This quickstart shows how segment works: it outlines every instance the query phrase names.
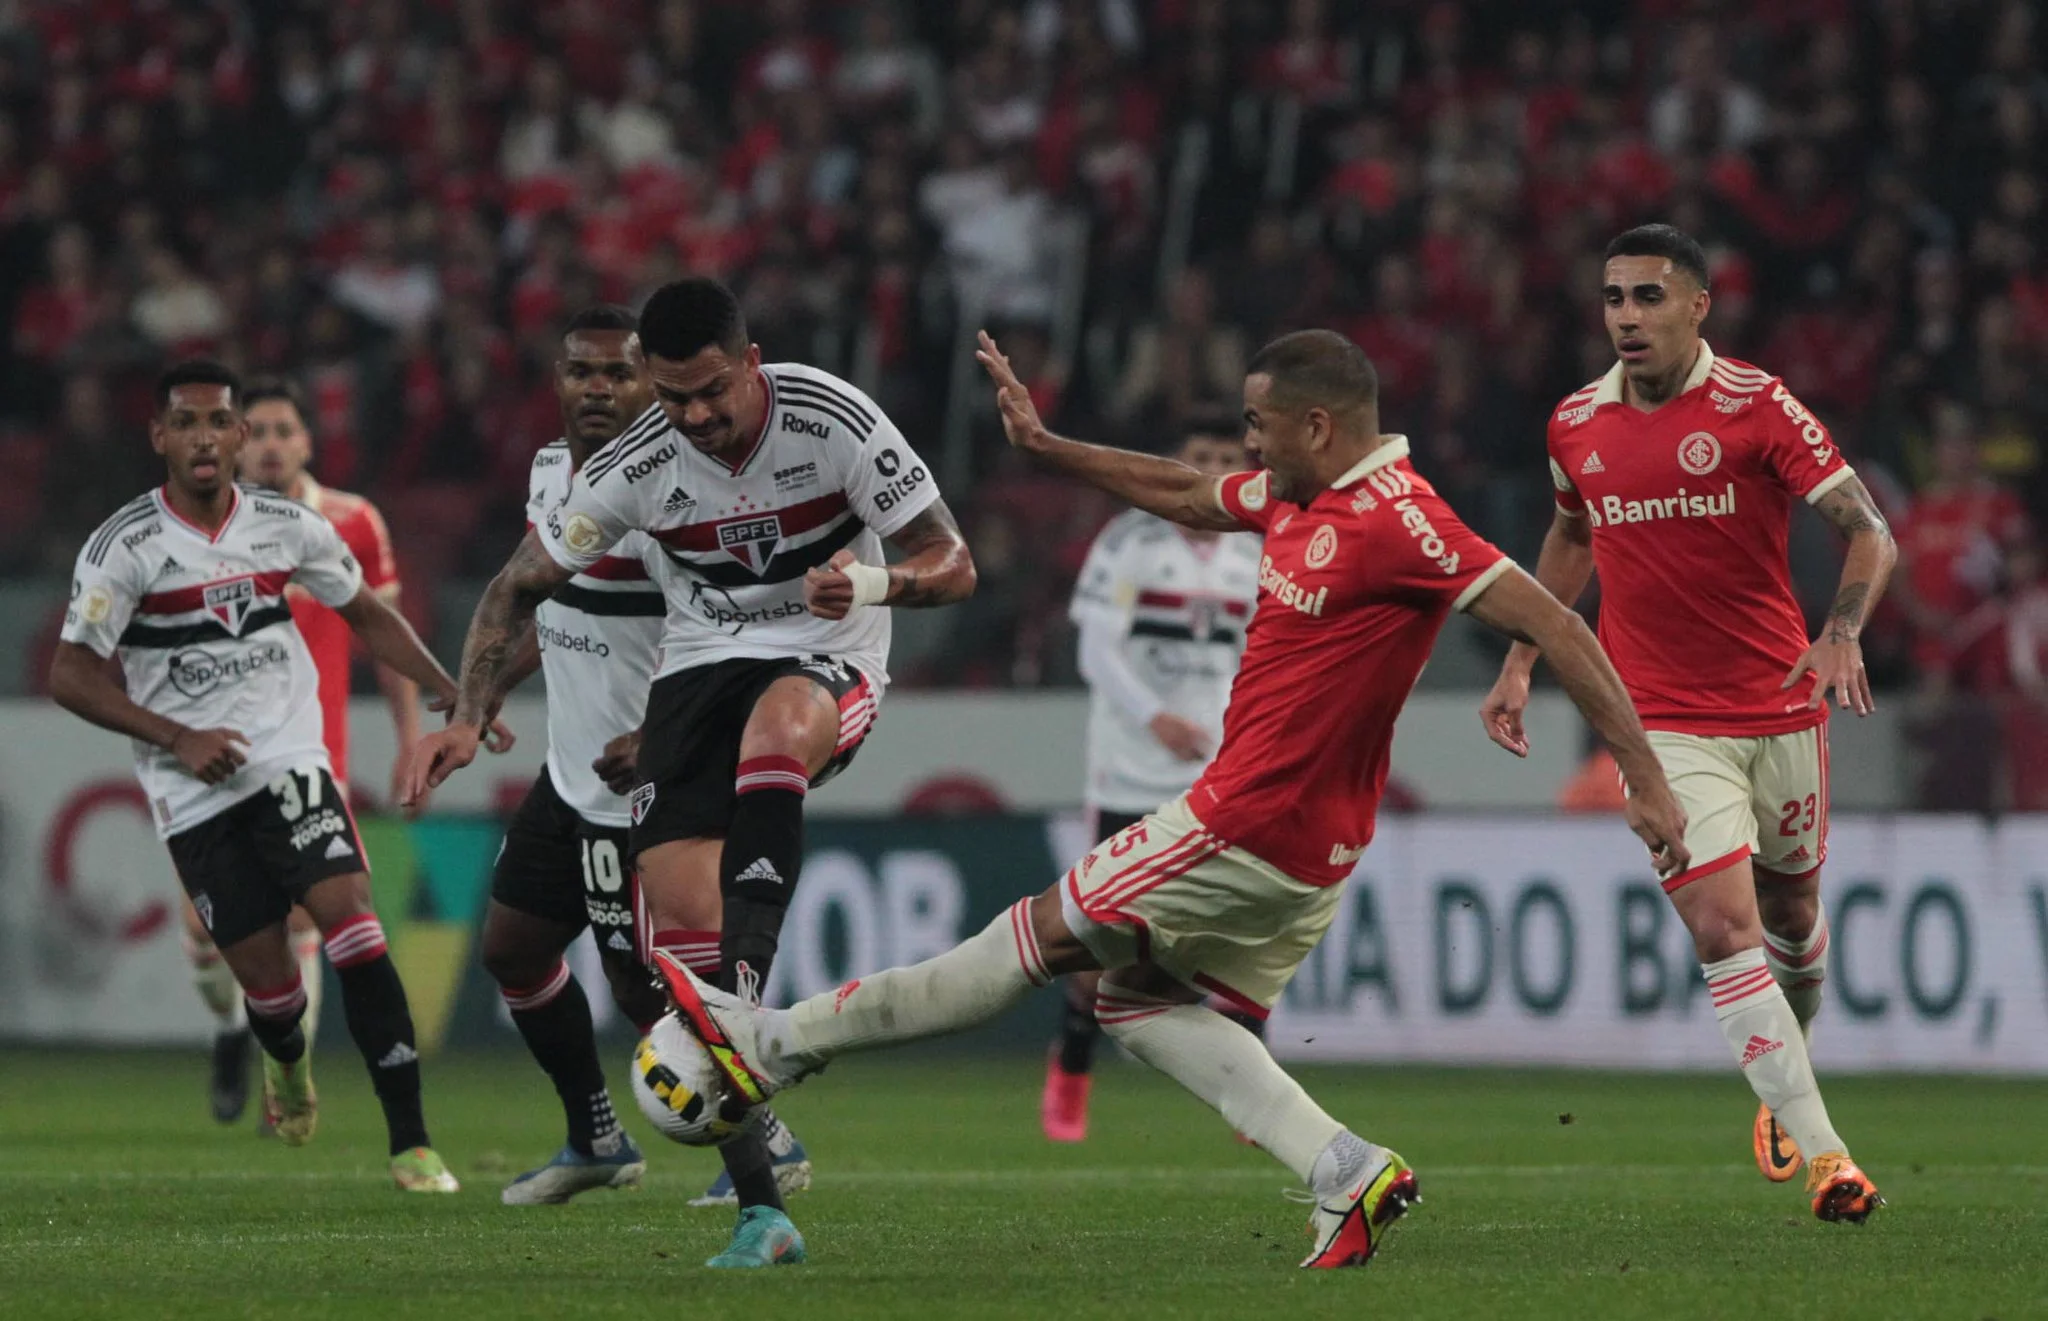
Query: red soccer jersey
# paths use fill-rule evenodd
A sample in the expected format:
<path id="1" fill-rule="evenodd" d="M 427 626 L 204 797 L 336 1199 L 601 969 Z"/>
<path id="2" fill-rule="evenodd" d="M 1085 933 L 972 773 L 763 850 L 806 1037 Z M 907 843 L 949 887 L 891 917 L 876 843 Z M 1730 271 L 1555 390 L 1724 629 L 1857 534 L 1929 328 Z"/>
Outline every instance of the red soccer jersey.
<path id="1" fill-rule="evenodd" d="M 1303 507 L 1273 503 L 1264 472 L 1224 477 L 1219 487 L 1225 509 L 1247 527 L 1265 532 L 1257 603 L 1239 673 L 1231 690 L 1220 751 L 1190 793 L 1190 807 L 1210 832 L 1307 884 L 1328 885 L 1343 881 L 1370 840 L 1387 775 L 1395 722 L 1450 610 L 1465 608 L 1512 565 L 1502 553 L 1469 530 L 1407 461 L 1408 443 L 1396 437 Z"/>
<path id="2" fill-rule="evenodd" d="M 318 687 L 323 715 L 323 741 L 328 750 L 335 780 L 345 786 L 348 772 L 348 706 L 353 635 L 349 624 L 335 611 L 318 603 L 307 593 L 293 586 L 286 593 L 294 622 L 312 655 L 319 677 Z M 307 476 L 302 502 L 312 506 L 332 523 L 361 566 L 365 587 L 383 593 L 396 592 L 398 579 L 390 535 L 380 512 L 363 496 L 322 487 Z"/>
<path id="3" fill-rule="evenodd" d="M 1787 548 L 1792 498 L 1814 501 L 1853 475 L 1825 427 L 1774 377 L 1748 364 L 1715 356 L 1705 343 L 1680 395 L 1647 414 L 1624 402 L 1622 366 L 1565 399 L 1547 427 L 1550 465 L 1560 509 L 1589 518 L 1601 594 L 1598 634 L 1648 728 L 1709 736 L 1753 737 L 1798 731 L 1825 721 L 1825 708 L 1809 711 L 1810 682 L 1788 691 L 1779 686 L 1809 643 L 1791 583 Z"/>

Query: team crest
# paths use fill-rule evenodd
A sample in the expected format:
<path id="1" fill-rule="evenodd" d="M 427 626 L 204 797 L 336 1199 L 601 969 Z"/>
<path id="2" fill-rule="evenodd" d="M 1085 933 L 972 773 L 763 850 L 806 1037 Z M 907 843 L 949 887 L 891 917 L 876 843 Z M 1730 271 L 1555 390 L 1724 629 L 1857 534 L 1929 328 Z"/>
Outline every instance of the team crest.
<path id="1" fill-rule="evenodd" d="M 255 583 L 253 577 L 246 576 L 206 585 L 203 591 L 203 605 L 232 635 L 239 636 L 255 601 Z"/>
<path id="2" fill-rule="evenodd" d="M 1678 449 L 1678 459 L 1681 467 L 1694 476 L 1704 476 L 1712 472 L 1719 466 L 1722 455 L 1722 446 L 1715 436 L 1706 432 L 1695 432 L 1686 436 L 1681 442 Z"/>
<path id="3" fill-rule="evenodd" d="M 656 798 L 656 786 L 651 783 L 643 783 L 634 789 L 629 798 L 629 808 L 631 819 L 634 825 L 642 825 Z"/>
<path id="4" fill-rule="evenodd" d="M 1337 546 L 1337 536 L 1333 526 L 1325 524 L 1318 527 L 1313 535 L 1304 554 L 1304 564 L 1310 570 L 1325 568 L 1334 558 Z"/>
<path id="5" fill-rule="evenodd" d="M 770 514 L 738 518 L 720 523 L 717 528 L 719 549 L 757 575 L 763 573 L 779 546 L 782 536 L 779 515 Z"/>

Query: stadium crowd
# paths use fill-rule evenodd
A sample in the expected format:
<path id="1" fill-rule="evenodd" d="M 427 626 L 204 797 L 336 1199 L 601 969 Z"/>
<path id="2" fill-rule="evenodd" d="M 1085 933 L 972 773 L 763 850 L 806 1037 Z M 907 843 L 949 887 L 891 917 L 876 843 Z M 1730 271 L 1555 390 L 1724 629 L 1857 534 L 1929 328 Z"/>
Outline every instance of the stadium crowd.
<path id="1" fill-rule="evenodd" d="M 561 319 L 597 298 L 629 303 L 685 270 L 730 279 L 766 355 L 815 362 L 867 387 L 938 466 L 975 543 L 983 585 L 904 680 L 978 686 L 1072 681 L 1065 595 L 1104 507 L 1005 453 L 983 389 L 954 370 L 974 321 L 996 327 L 1057 428 L 1155 445 L 1187 417 L 1233 403 L 1246 354 L 1278 330 L 1319 323 L 1355 336 L 1381 368 L 1385 425 L 1413 436 L 1419 464 L 1484 533 L 1529 560 L 1550 513 L 1540 438 L 1547 407 L 1611 363 L 1596 307 L 1600 246 L 1626 224 L 1664 218 L 1700 236 L 1714 259 L 1713 347 L 1778 373 L 1827 423 L 1894 518 L 1906 560 L 1869 652 L 1882 679 L 1922 690 L 1932 795 L 1982 757 L 1964 729 L 2048 729 L 2048 579 L 2035 531 L 2048 511 L 2048 254 L 2038 249 L 2048 182 L 2048 79 L 2034 6 L 1990 0 L 1592 0 L 1379 0 L 355 0 L 16 0 L 0 10 L 0 434 L 0 570 L 60 577 L 83 534 L 158 471 L 141 440 L 149 377 L 168 356 L 198 350 L 298 379 L 310 400 L 322 480 L 372 495 L 391 518 L 418 612 L 436 584 L 488 571 L 518 519 L 529 455 L 558 429 L 547 373 Z M 1833 538 L 1806 527 L 1794 549 L 1816 609 L 1834 583 Z M 2014 793 L 2048 802 L 2048 759 Z"/>

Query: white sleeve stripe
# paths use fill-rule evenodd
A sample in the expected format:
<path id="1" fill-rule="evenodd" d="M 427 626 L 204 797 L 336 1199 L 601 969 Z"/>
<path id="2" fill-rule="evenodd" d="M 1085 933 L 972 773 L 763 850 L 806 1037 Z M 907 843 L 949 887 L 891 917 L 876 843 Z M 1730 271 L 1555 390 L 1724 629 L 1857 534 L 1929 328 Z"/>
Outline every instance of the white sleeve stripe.
<path id="1" fill-rule="evenodd" d="M 1805 495 L 1806 503 L 1813 504 L 1846 481 L 1855 476 L 1854 470 L 1845 464 L 1841 469 L 1824 479 Z"/>
<path id="2" fill-rule="evenodd" d="M 1463 612 L 1500 578 L 1516 566 L 1511 558 L 1503 555 L 1499 560 L 1478 575 L 1460 594 L 1453 603 L 1453 610 Z"/>

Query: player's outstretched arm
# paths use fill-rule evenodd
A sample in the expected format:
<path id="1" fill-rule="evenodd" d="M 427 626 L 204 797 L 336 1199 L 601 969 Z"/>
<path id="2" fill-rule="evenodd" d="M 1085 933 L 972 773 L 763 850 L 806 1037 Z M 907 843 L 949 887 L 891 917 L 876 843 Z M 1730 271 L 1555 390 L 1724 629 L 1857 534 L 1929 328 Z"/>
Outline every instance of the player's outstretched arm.
<path id="1" fill-rule="evenodd" d="M 1628 823 L 1649 848 L 1660 875 L 1675 875 L 1691 864 L 1684 842 L 1685 816 L 1657 760 L 1622 681 L 1583 618 L 1519 568 L 1509 570 L 1484 591 L 1469 607 L 1469 613 L 1481 622 L 1546 655 L 1566 692 L 1612 751 L 1628 787 Z"/>
<path id="2" fill-rule="evenodd" d="M 1028 393 L 991 337 L 982 330 L 976 355 L 997 387 L 997 403 L 1005 433 L 1013 446 L 1030 452 L 1060 470 L 1111 493 L 1127 503 L 1168 520 L 1197 530 L 1242 531 L 1244 527 L 1224 509 L 1217 494 L 1217 479 L 1174 460 L 1061 438 L 1046 429 Z"/>
<path id="3" fill-rule="evenodd" d="M 1557 508 L 1539 554 L 1535 580 L 1558 601 L 1570 605 L 1582 595 L 1593 573 L 1590 527 L 1586 518 Z M 1511 648 L 1496 683 L 1481 705 L 1482 722 L 1491 741 L 1516 755 L 1526 757 L 1529 749 L 1523 718 L 1528 704 L 1534 665 L 1542 653 L 1541 647 L 1518 640 Z"/>
<path id="4" fill-rule="evenodd" d="M 1840 584 L 1819 638 L 1815 639 L 1788 674 L 1782 686 L 1791 690 L 1804 674 L 1813 676 L 1808 708 L 1819 708 L 1832 690 L 1840 707 L 1868 716 L 1875 706 L 1860 646 L 1860 633 L 1879 600 L 1898 558 L 1897 544 L 1889 527 L 1864 484 L 1852 474 L 1815 501 L 1814 508 L 1847 539 L 1847 551 Z"/>
<path id="5" fill-rule="evenodd" d="M 500 731 L 492 716 L 515 675 L 538 605 L 573 576 L 573 571 L 556 564 L 530 529 L 502 570 L 492 580 L 476 608 L 468 633 L 448 727 L 428 735 L 413 749 L 408 763 L 406 803 L 415 802 L 473 759 L 487 723 Z"/>
<path id="6" fill-rule="evenodd" d="M 233 729 L 194 729 L 133 702 L 118 677 L 118 663 L 79 643 L 59 641 L 48 676 L 51 697 L 66 710 L 98 726 L 170 751 L 188 771 L 207 784 L 215 784 L 233 775 L 246 760 L 247 738 Z"/>

